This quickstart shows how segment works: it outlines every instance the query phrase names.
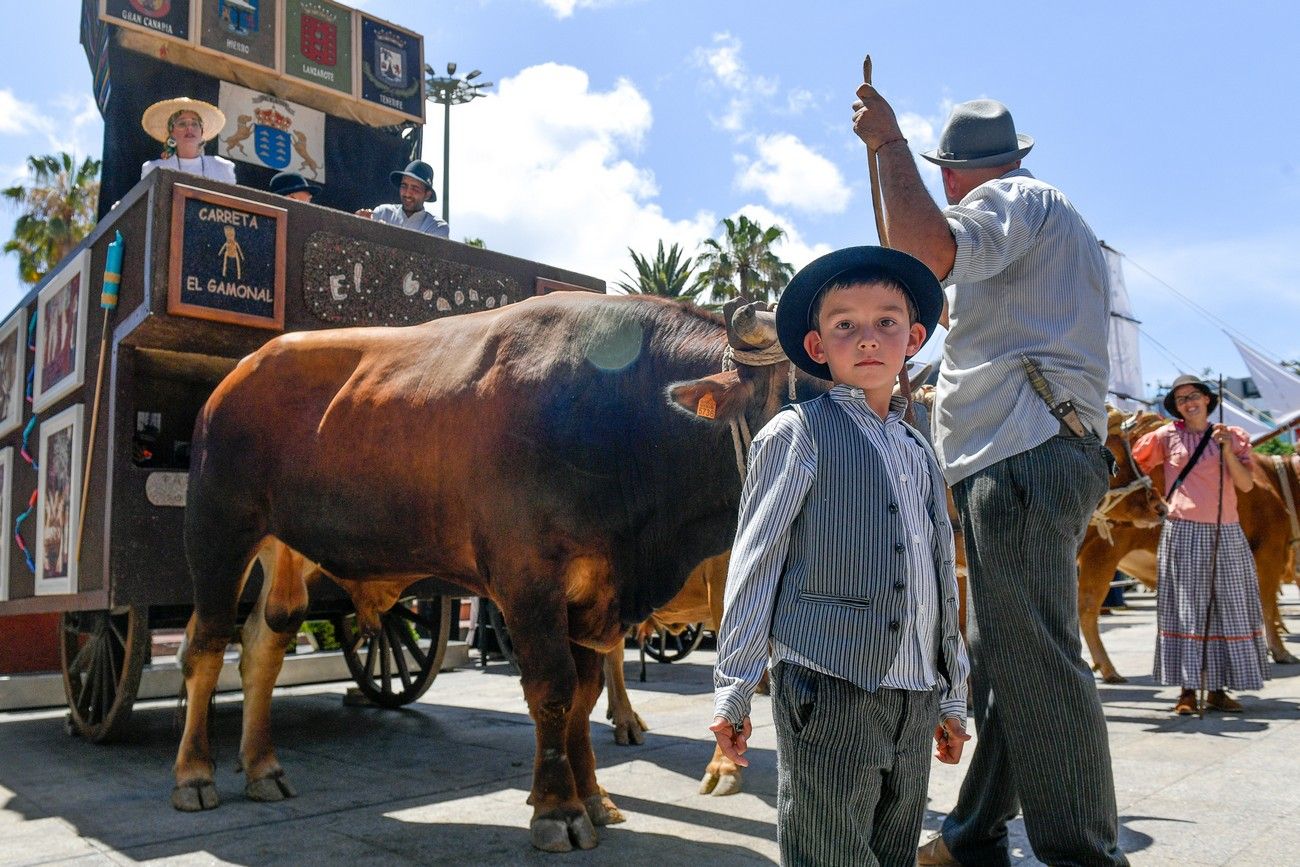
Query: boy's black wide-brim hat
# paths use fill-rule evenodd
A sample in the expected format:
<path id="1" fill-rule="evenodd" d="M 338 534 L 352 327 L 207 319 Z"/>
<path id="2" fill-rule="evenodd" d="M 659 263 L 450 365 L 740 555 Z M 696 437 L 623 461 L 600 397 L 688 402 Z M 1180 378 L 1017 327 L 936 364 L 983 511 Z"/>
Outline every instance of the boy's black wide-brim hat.
<path id="1" fill-rule="evenodd" d="M 940 284 L 928 267 L 914 257 L 900 251 L 876 246 L 858 246 L 838 250 L 818 258 L 797 272 L 782 294 L 777 306 L 776 321 L 779 341 L 788 358 L 803 371 L 827 381 L 832 378 L 828 366 L 814 361 L 804 349 L 804 338 L 816 325 L 810 321 L 811 309 L 821 291 L 831 284 L 846 282 L 869 282 L 889 277 L 901 284 L 916 306 L 919 321 L 925 328 L 927 341 L 934 332 L 943 306 L 943 294 Z"/>
<path id="2" fill-rule="evenodd" d="M 1174 401 L 1174 392 L 1182 386 L 1188 385 L 1194 386 L 1208 397 L 1207 416 L 1214 411 L 1218 403 L 1218 398 L 1214 390 L 1206 383 L 1198 377 L 1188 374 L 1177 377 L 1164 397 L 1162 402 L 1168 414 L 1177 419 L 1183 419 L 1182 413 L 1178 410 Z"/>

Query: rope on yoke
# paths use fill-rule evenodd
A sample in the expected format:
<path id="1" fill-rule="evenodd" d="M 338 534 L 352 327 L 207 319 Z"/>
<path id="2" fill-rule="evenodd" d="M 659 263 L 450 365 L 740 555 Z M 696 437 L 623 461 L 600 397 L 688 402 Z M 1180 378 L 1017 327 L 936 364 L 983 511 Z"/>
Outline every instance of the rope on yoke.
<path id="1" fill-rule="evenodd" d="M 737 362 L 754 367 L 771 366 L 789 360 L 778 342 L 774 342 L 772 346 L 757 350 L 738 350 L 727 344 L 724 348 L 722 367 L 723 371 L 734 370 Z M 743 484 L 746 477 L 746 458 L 752 442 L 752 436 L 747 420 L 743 414 L 729 422 L 738 473 Z M 788 363 L 788 397 L 792 402 L 796 395 L 796 376 L 794 364 Z"/>
<path id="2" fill-rule="evenodd" d="M 1111 489 L 1106 492 L 1090 519 L 1090 524 L 1096 527 L 1099 535 L 1108 544 L 1114 545 L 1111 529 L 1114 522 L 1109 518 L 1109 513 L 1126 497 L 1133 492 L 1143 489 L 1151 490 L 1153 485 L 1149 476 L 1143 475 L 1124 487 Z"/>

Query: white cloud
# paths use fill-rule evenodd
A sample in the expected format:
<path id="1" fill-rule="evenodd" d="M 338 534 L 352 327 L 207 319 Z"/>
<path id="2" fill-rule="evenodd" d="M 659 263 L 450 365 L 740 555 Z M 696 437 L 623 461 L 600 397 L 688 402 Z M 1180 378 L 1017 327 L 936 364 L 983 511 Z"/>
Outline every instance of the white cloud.
<path id="1" fill-rule="evenodd" d="M 30 120 L 37 114 L 34 107 L 18 99 L 9 88 L 0 89 L 0 134 L 21 134 L 28 131 Z"/>
<path id="2" fill-rule="evenodd" d="M 102 121 L 94 100 L 87 94 L 63 94 L 42 109 L 15 96 L 11 89 L 0 89 L 0 135 L 39 135 L 44 137 L 47 147 L 53 151 L 66 151 L 81 157 L 100 154 L 102 135 Z"/>
<path id="3" fill-rule="evenodd" d="M 710 86 L 729 93 L 726 112 L 713 120 L 716 125 L 729 132 L 738 133 L 744 130 L 748 116 L 757 98 L 769 99 L 777 93 L 778 82 L 774 79 L 750 73 L 741 58 L 742 46 L 741 40 L 727 32 L 714 35 L 711 47 L 696 48 L 692 56 L 696 65 L 707 70 L 710 74 L 707 80 Z"/>
<path id="4" fill-rule="evenodd" d="M 812 91 L 797 87 L 789 91 L 787 95 L 786 113 L 794 115 L 799 115 L 810 109 L 818 106 L 821 101 Z"/>
<path id="5" fill-rule="evenodd" d="M 453 238 L 480 237 L 494 249 L 596 276 L 613 283 L 630 264 L 627 247 L 646 254 L 662 238 L 667 246 L 676 242 L 689 252 L 712 231 L 717 218 L 705 210 L 683 220 L 670 218 L 654 200 L 658 190 L 653 173 L 632 161 L 653 121 L 650 104 L 629 81 L 621 80 L 609 91 L 593 91 L 585 71 L 551 63 L 524 69 L 518 75 L 501 80 L 496 93 L 453 110 L 450 215 Z M 441 114 L 433 113 L 425 133 L 426 155 L 435 166 L 441 166 Z"/>
<path id="6" fill-rule="evenodd" d="M 756 160 L 740 157 L 741 168 L 736 181 L 741 190 L 762 192 L 773 205 L 791 207 L 804 211 L 820 213 L 841 213 L 849 203 L 850 192 L 837 166 L 790 133 L 779 133 L 769 136 L 760 136 L 755 140 Z"/>
<path id="7" fill-rule="evenodd" d="M 620 0 L 538 0 L 545 6 L 551 10 L 557 18 L 564 19 L 572 16 L 576 9 L 591 9 L 614 5 Z"/>

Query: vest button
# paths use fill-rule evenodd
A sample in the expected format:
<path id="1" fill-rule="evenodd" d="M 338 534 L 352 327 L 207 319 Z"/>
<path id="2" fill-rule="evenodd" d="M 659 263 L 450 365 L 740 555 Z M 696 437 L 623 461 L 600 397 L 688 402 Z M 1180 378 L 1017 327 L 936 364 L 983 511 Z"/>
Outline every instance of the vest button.
<path id="1" fill-rule="evenodd" d="M 904 581 L 900 579 L 895 582 L 893 586 L 896 590 L 900 590 L 904 589 L 906 585 Z"/>
<path id="2" fill-rule="evenodd" d="M 901 553 L 905 552 L 906 547 L 903 543 L 899 542 L 900 543 L 896 543 L 895 548 L 896 552 Z"/>
<path id="3" fill-rule="evenodd" d="M 889 629 L 892 631 L 898 631 L 900 628 L 900 624 L 898 620 L 894 620 L 889 623 Z"/>
<path id="4" fill-rule="evenodd" d="M 899 513 L 899 507 L 897 503 L 891 502 L 888 507 L 888 511 L 891 513 Z"/>

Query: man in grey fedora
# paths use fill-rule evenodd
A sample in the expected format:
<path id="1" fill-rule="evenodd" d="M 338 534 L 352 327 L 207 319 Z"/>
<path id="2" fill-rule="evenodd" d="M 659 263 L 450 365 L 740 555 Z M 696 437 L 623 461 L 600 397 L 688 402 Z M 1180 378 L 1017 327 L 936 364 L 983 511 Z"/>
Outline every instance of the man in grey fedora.
<path id="1" fill-rule="evenodd" d="M 935 447 L 961 516 L 969 573 L 971 655 L 976 747 L 957 802 L 938 835 L 918 850 L 919 864 L 1010 865 L 1006 823 L 1021 809 L 1035 856 L 1053 865 L 1126 865 L 1118 845 L 1115 793 L 1105 720 L 1090 668 L 1081 657 L 1077 608 L 1077 549 L 1093 511 L 1107 487 L 1105 395 L 1108 377 L 1109 286 L 1106 266 L 1096 237 L 1063 193 L 1019 166 L 1034 140 L 1017 132 L 1010 112 L 999 102 L 983 98 L 954 106 L 935 150 L 921 155 L 939 166 L 948 207 L 941 210 L 928 194 L 891 107 L 872 86 L 863 84 L 854 105 L 854 130 L 878 159 L 889 244 L 925 262 L 945 286 L 946 336 L 932 421 Z M 1035 364 L 1051 396 L 1031 382 L 1027 368 Z"/>
<path id="2" fill-rule="evenodd" d="M 359 209 L 357 215 L 404 228 L 444 238 L 449 238 L 449 224 L 425 209 L 425 202 L 436 201 L 433 169 L 427 162 L 416 160 L 409 163 L 405 170 L 392 172 L 389 179 L 398 189 L 401 204 L 384 204 L 371 209 Z"/>

